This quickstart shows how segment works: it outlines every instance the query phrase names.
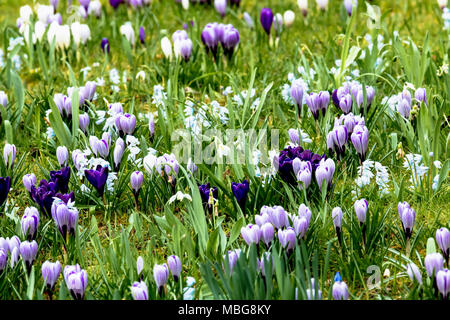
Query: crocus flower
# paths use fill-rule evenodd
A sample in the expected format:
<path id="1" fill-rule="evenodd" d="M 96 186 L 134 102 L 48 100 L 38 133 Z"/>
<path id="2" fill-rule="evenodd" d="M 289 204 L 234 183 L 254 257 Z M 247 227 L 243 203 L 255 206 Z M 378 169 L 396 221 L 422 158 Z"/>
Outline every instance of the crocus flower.
<path id="1" fill-rule="evenodd" d="M 448 264 L 450 252 L 450 231 L 446 228 L 444 227 L 439 229 L 436 232 L 436 241 L 444 256 Z"/>
<path id="2" fill-rule="evenodd" d="M 321 10 L 326 10 L 328 5 L 328 0 L 316 0 L 317 5 L 318 5 Z"/>
<path id="3" fill-rule="evenodd" d="M 138 194 L 141 187 L 142 186 L 144 177 L 142 172 L 138 171 L 136 171 L 131 174 L 130 181 L 132 188 L 135 194 Z"/>
<path id="4" fill-rule="evenodd" d="M 244 12 L 243 16 L 244 20 L 246 23 L 250 28 L 254 28 L 254 22 L 252 18 L 248 12 Z"/>
<path id="5" fill-rule="evenodd" d="M 63 200 L 59 199 L 55 199 L 52 205 L 51 211 L 53 219 L 65 241 L 68 233 L 74 235 L 79 214 L 77 209 L 70 204 L 72 203 L 66 204 Z"/>
<path id="6" fill-rule="evenodd" d="M 67 289 L 68 287 L 70 293 L 75 300 L 83 300 L 88 281 L 88 277 L 87 272 L 80 267 L 79 264 L 74 265 L 67 265 L 64 269 L 64 278 L 66 283 Z"/>
<path id="7" fill-rule="evenodd" d="M 134 30 L 132 26 L 131 22 L 126 22 L 126 23 L 120 26 L 120 34 L 124 36 L 129 41 L 131 45 L 134 45 L 135 41 L 135 37 Z"/>
<path id="8" fill-rule="evenodd" d="M 102 197 L 104 192 L 104 188 L 108 177 L 108 172 L 109 170 L 107 166 L 103 167 L 99 166 L 94 170 L 94 169 L 89 170 L 85 170 L 85 175 L 87 179 L 91 184 L 97 191 L 100 197 Z"/>
<path id="9" fill-rule="evenodd" d="M 134 300 L 148 300 L 148 289 L 145 283 L 146 282 L 141 281 L 139 282 L 134 282 L 131 288 L 131 292 Z"/>
<path id="10" fill-rule="evenodd" d="M 325 187 L 330 188 L 332 184 L 332 181 L 335 170 L 335 164 L 333 160 L 329 158 L 330 159 L 322 159 L 319 164 L 319 165 L 316 170 L 315 176 L 318 184 L 321 189 L 325 184 Z"/>
<path id="11" fill-rule="evenodd" d="M 125 149 L 125 144 L 122 138 L 119 137 L 116 141 L 114 152 L 114 171 L 118 172 L 120 167 L 120 165 Z"/>
<path id="12" fill-rule="evenodd" d="M 292 251 L 296 244 L 297 240 L 297 236 L 295 231 L 292 227 L 288 227 L 288 228 L 283 230 L 281 229 L 278 230 L 278 238 L 280 242 L 282 247 L 287 249 L 288 253 L 292 252 Z"/>
<path id="13" fill-rule="evenodd" d="M 119 132 L 120 136 L 122 137 L 125 135 L 129 135 L 133 134 L 134 131 L 136 126 L 136 118 L 135 116 L 131 114 L 125 113 L 125 114 L 117 116 L 115 122 L 116 127 Z"/>
<path id="14" fill-rule="evenodd" d="M 32 174 L 27 174 L 23 176 L 22 180 L 23 184 L 24 185 L 26 189 L 30 194 L 31 196 L 31 192 L 32 186 L 35 186 L 37 182 L 36 175 L 35 177 L 34 173 L 30 173 Z"/>
<path id="15" fill-rule="evenodd" d="M 101 5 L 100 1 L 96 0 L 92 1 L 89 4 L 87 12 L 88 12 L 88 15 L 93 15 L 99 18 L 101 14 Z"/>
<path id="16" fill-rule="evenodd" d="M 119 5 L 124 1 L 122 0 L 109 0 L 110 5 L 115 9 L 117 9 Z"/>
<path id="17" fill-rule="evenodd" d="M 322 298 L 322 291 L 320 290 L 320 286 L 317 286 L 317 291 L 316 288 L 316 283 L 314 278 L 311 278 L 310 285 L 310 289 L 309 287 L 306 291 L 308 300 L 321 300 Z"/>
<path id="18" fill-rule="evenodd" d="M 261 236 L 261 231 L 258 225 L 257 225 L 250 224 L 245 227 L 241 227 L 241 235 L 242 237 L 249 246 L 253 243 L 258 244 L 260 240 Z"/>
<path id="19" fill-rule="evenodd" d="M 181 261 L 179 257 L 175 255 L 171 255 L 168 259 L 168 263 L 167 263 L 174 279 L 177 282 L 180 276 L 182 270 L 182 266 Z"/>
<path id="20" fill-rule="evenodd" d="M 29 274 L 31 271 L 32 265 L 35 259 L 37 254 L 38 248 L 37 242 L 33 240 L 32 242 L 26 241 L 22 242 L 20 245 L 20 254 L 26 265 L 27 271 Z"/>
<path id="21" fill-rule="evenodd" d="M 51 216 L 51 207 L 55 197 L 62 199 L 66 204 L 69 199 L 74 201 L 74 193 L 72 192 L 68 194 L 64 195 L 57 192 L 59 191 L 58 186 L 54 181 L 47 182 L 44 178 L 40 183 L 39 188 L 33 185 L 31 188 L 31 196 L 34 202 L 40 206 L 41 211 L 45 213 L 47 216 Z"/>
<path id="22" fill-rule="evenodd" d="M 214 201 L 218 199 L 218 188 L 216 187 L 210 187 L 209 181 L 208 183 L 201 185 L 199 185 L 199 189 L 202 200 L 202 202 L 205 208 L 208 208 L 209 213 L 211 214 L 213 209 Z"/>
<path id="23" fill-rule="evenodd" d="M 335 276 L 332 291 L 333 298 L 336 300 L 348 300 L 349 296 L 348 287 L 347 285 L 342 279 L 339 272 L 337 272 Z"/>
<path id="24" fill-rule="evenodd" d="M 431 278 L 437 275 L 438 271 L 443 270 L 444 260 L 443 256 L 439 253 L 430 253 L 425 256 L 424 262 L 428 276 Z"/>
<path id="25" fill-rule="evenodd" d="M 172 45 L 168 37 L 163 37 L 161 40 L 161 48 L 165 57 L 170 60 L 172 57 Z"/>
<path id="26" fill-rule="evenodd" d="M 58 279 L 61 272 L 61 265 L 59 261 L 57 261 L 53 263 L 47 260 L 42 265 L 41 270 L 42 276 L 46 285 L 46 287 L 48 291 L 52 291 Z"/>
<path id="27" fill-rule="evenodd" d="M 97 156 L 99 156 L 105 159 L 109 155 L 110 141 L 110 137 L 108 133 L 104 132 L 102 136 L 102 139 L 99 139 L 95 136 L 90 136 L 89 138 L 89 142 L 92 152 Z"/>
<path id="28" fill-rule="evenodd" d="M 33 207 L 27 207 L 21 220 L 21 225 L 22 231 L 25 237 L 30 241 L 35 239 L 39 223 L 39 213 L 37 209 Z"/>
<path id="29" fill-rule="evenodd" d="M 398 206 L 398 211 L 401 222 L 404 229 L 406 239 L 408 239 L 411 237 L 413 225 L 414 225 L 415 217 L 415 211 L 411 208 L 410 207 L 408 203 L 404 202 L 405 203 L 399 203 Z"/>
<path id="30" fill-rule="evenodd" d="M 411 103 L 407 99 L 403 99 L 398 103 L 397 107 L 397 111 L 401 114 L 400 115 L 408 120 L 409 116 L 411 109 Z"/>
<path id="31" fill-rule="evenodd" d="M 420 102 L 424 102 L 428 107 L 428 103 L 426 93 L 426 89 L 424 88 L 417 88 L 415 92 L 415 99 L 419 101 Z"/>
<path id="32" fill-rule="evenodd" d="M 338 125 L 334 127 L 332 131 L 333 133 L 332 138 L 333 136 L 333 148 L 341 159 L 344 157 L 345 151 L 345 146 L 347 142 L 349 137 L 347 128 L 343 125 Z"/>
<path id="33" fill-rule="evenodd" d="M 217 49 L 219 41 L 218 37 L 216 35 L 216 31 L 217 23 L 213 24 L 214 23 L 208 23 L 204 28 L 201 34 L 201 38 L 202 42 L 205 46 L 207 53 L 212 52 L 213 57 L 216 58 L 217 56 Z"/>
<path id="34" fill-rule="evenodd" d="M 295 18 L 295 14 L 292 10 L 288 10 L 284 12 L 283 17 L 284 25 L 287 27 L 289 27 L 293 25 Z"/>
<path id="35" fill-rule="evenodd" d="M 81 130 L 85 133 L 87 132 L 87 129 L 89 125 L 90 119 L 88 114 L 86 113 L 79 115 L 79 126 Z"/>
<path id="36" fill-rule="evenodd" d="M 304 91 L 303 82 L 300 82 L 302 81 L 296 79 L 292 82 L 291 89 L 290 93 L 292 98 L 293 98 L 297 105 L 298 109 L 298 114 L 300 115 L 302 104 L 303 106 L 303 99 Z"/>
<path id="37" fill-rule="evenodd" d="M 333 224 L 334 224 L 339 242 L 341 241 L 340 238 L 341 231 L 342 227 L 342 223 L 343 213 L 341 208 L 339 207 L 335 207 L 332 211 Z"/>
<path id="38" fill-rule="evenodd" d="M 189 39 L 179 40 L 177 47 L 179 49 L 175 52 L 179 52 L 179 54 L 186 62 L 189 61 L 190 58 L 192 53 L 193 45 L 192 41 Z"/>
<path id="39" fill-rule="evenodd" d="M 284 227 L 288 227 L 289 225 L 288 215 L 284 208 L 280 206 L 275 206 L 271 208 L 261 208 L 261 214 L 265 213 L 266 211 L 269 217 L 269 222 L 272 223 L 275 228 L 279 229 Z"/>
<path id="40" fill-rule="evenodd" d="M 3 156 L 5 164 L 6 167 L 12 169 L 14 165 L 14 163 L 16 156 L 16 148 L 14 144 L 12 144 L 6 143 L 3 150 Z"/>
<path id="41" fill-rule="evenodd" d="M 422 275 L 418 267 L 414 263 L 410 263 L 408 264 L 407 265 L 407 273 L 412 282 L 414 279 L 415 278 L 419 284 L 422 284 Z"/>
<path id="42" fill-rule="evenodd" d="M 8 177 L 0 177 L 0 206 L 4 205 L 3 204 L 6 200 L 10 189 L 11 183 L 11 179 L 8 175 Z"/>
<path id="43" fill-rule="evenodd" d="M 359 199 L 361 200 L 356 200 L 354 204 L 354 209 L 357 216 L 358 220 L 360 223 L 360 225 L 363 225 L 365 223 L 367 214 L 368 204 L 366 199 Z"/>
<path id="44" fill-rule="evenodd" d="M 8 255 L 7 251 L 5 249 L 1 248 L 0 249 L 0 276 L 5 269 L 7 265 Z"/>
<path id="45" fill-rule="evenodd" d="M 162 295 L 164 289 L 164 285 L 167 283 L 169 275 L 169 270 L 166 264 L 165 263 L 161 265 L 155 264 L 155 265 L 153 269 L 153 274 L 158 290 L 159 295 Z"/>
<path id="46" fill-rule="evenodd" d="M 144 261 L 142 257 L 140 255 L 137 259 L 137 264 L 136 262 L 138 276 L 139 276 L 141 280 L 143 279 L 143 275 L 142 274 L 144 267 Z"/>
<path id="47" fill-rule="evenodd" d="M 55 171 L 50 171 L 50 181 L 54 182 L 56 185 L 56 190 L 57 190 L 63 193 L 67 193 L 68 191 L 68 186 L 70 178 L 70 167 L 64 167 L 59 170 Z"/>
<path id="48" fill-rule="evenodd" d="M 227 0 L 214 0 L 214 6 L 218 13 L 224 18 L 224 17 L 226 13 L 227 4 Z"/>
<path id="49" fill-rule="evenodd" d="M 316 93 L 310 93 L 310 94 L 306 96 L 306 103 L 313 115 L 316 120 L 318 119 L 320 108 L 321 110 L 321 100 L 320 96 Z"/>
<path id="50" fill-rule="evenodd" d="M 102 38 L 101 43 L 101 47 L 103 51 L 104 52 L 108 53 L 110 52 L 110 48 L 109 41 L 107 38 Z M 120 2 L 122 0 L 119 0 L 119 4 Z M 115 0 L 110 0 L 113 1 L 117 1 Z"/>
<path id="51" fill-rule="evenodd" d="M 308 0 L 297 0 L 297 3 L 299 7 L 302 12 L 303 16 L 306 17 L 308 12 Z"/>
<path id="52" fill-rule="evenodd" d="M 351 139 L 352 143 L 356 150 L 361 160 L 361 162 L 364 162 L 368 146 L 369 136 L 369 131 L 366 126 L 362 125 L 356 125 L 353 130 L 353 132 L 351 135 Z"/>
<path id="53" fill-rule="evenodd" d="M 260 227 L 261 235 L 261 240 L 265 243 L 267 247 L 269 247 L 274 237 L 274 228 L 272 224 L 268 222 L 266 222 Z"/>
<path id="54" fill-rule="evenodd" d="M 0 91 L 0 105 L 2 105 L 5 109 L 7 106 L 8 102 L 8 98 L 5 92 L 4 91 Z"/>
<path id="55" fill-rule="evenodd" d="M 57 146 L 56 154 L 58 161 L 61 167 L 67 166 L 69 156 L 68 149 L 64 146 L 59 146 L 58 148 Z"/>
<path id="56" fill-rule="evenodd" d="M 237 29 L 231 26 L 229 27 L 225 27 L 223 31 L 223 41 L 221 41 L 224 51 L 225 54 L 230 60 L 232 56 L 234 51 L 234 50 L 238 44 L 240 39 L 240 37 L 239 33 Z"/>
<path id="57" fill-rule="evenodd" d="M 270 31 L 273 21 L 274 16 L 272 10 L 269 8 L 263 8 L 261 11 L 260 17 L 260 21 L 263 28 L 267 35 L 270 35 Z"/>
<path id="58" fill-rule="evenodd" d="M 244 212 L 245 208 L 245 206 L 248 196 L 249 188 L 249 184 L 248 180 L 245 180 L 241 183 L 239 183 L 233 182 L 231 188 L 234 195 L 239 205 L 243 212 Z"/>
<path id="59" fill-rule="evenodd" d="M 240 249 L 236 249 L 234 250 L 229 250 L 226 255 L 223 256 L 224 261 L 225 263 L 227 258 L 228 260 L 228 262 L 230 273 L 231 274 L 238 260 L 241 253 L 241 251 Z M 222 266 L 223 268 L 223 265 Z"/>
<path id="60" fill-rule="evenodd" d="M 281 34 L 283 23 L 283 16 L 279 13 L 278 13 L 274 15 L 273 22 L 273 27 L 278 36 Z"/>
<path id="61" fill-rule="evenodd" d="M 357 5 L 357 0 L 344 0 L 344 5 L 346 9 L 349 16 L 351 16 L 353 9 L 356 9 Z"/>
<path id="62" fill-rule="evenodd" d="M 141 44 L 145 44 L 145 37 L 146 37 L 144 28 L 143 27 L 142 25 L 139 30 L 139 37 Z"/>
<path id="63" fill-rule="evenodd" d="M 309 226 L 309 222 L 306 217 L 294 217 L 293 224 L 296 235 L 297 236 L 301 239 L 302 237 L 303 239 L 306 234 L 307 230 Z"/>
<path id="64" fill-rule="evenodd" d="M 436 284 L 438 289 L 442 295 L 443 296 L 443 300 L 447 300 L 449 296 L 450 292 L 450 271 L 449 269 L 445 269 L 437 272 L 436 279 Z"/>

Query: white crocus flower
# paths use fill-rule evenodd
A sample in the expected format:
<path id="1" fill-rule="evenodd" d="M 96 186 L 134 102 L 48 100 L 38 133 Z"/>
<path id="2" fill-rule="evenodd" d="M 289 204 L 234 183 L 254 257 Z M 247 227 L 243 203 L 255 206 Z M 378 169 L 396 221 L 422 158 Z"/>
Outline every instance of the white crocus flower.
<path id="1" fill-rule="evenodd" d="M 52 22 L 49 29 L 47 33 L 48 41 L 51 44 L 55 38 L 55 40 L 56 48 L 63 49 L 69 47 L 70 43 L 70 27 L 67 25 L 60 25 L 56 22 Z"/>
<path id="2" fill-rule="evenodd" d="M 167 59 L 171 59 L 172 57 L 172 45 L 169 39 L 170 38 L 165 37 L 161 39 L 161 47 L 164 54 Z"/>
<path id="3" fill-rule="evenodd" d="M 133 28 L 131 22 L 126 22 L 125 24 L 120 27 L 120 33 L 125 36 L 128 41 L 133 45 L 134 45 L 135 41 L 135 36 Z"/>

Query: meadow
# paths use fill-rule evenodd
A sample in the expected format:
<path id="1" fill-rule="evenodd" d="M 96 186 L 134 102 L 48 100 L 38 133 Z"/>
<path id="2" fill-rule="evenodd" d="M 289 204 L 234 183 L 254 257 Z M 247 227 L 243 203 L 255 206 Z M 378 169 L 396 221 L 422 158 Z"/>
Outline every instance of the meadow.
<path id="1" fill-rule="evenodd" d="M 0 300 L 207 300 L 211 299 L 268 300 L 448 300 L 450 295 L 450 193 L 448 148 L 450 143 L 450 86 L 449 69 L 450 11 L 445 0 L 406 1 L 308 0 L 58 0 L 0 0 L 0 146 L 4 151 L 0 164 Z"/>

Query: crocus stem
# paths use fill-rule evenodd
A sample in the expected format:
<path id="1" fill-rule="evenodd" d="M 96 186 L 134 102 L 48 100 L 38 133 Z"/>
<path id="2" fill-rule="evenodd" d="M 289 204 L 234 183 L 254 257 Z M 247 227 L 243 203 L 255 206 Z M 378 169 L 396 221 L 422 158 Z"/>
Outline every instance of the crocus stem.
<path id="1" fill-rule="evenodd" d="M 410 255 L 410 240 L 409 236 L 406 240 L 406 256 L 409 257 Z"/>

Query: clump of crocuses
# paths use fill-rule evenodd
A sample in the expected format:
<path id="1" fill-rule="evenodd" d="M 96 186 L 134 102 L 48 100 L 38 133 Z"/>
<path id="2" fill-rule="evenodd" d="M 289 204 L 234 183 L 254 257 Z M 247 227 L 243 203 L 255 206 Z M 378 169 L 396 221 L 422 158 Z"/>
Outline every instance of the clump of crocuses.
<path id="1" fill-rule="evenodd" d="M 214 61 L 217 61 L 219 44 L 220 43 L 223 49 L 224 54 L 230 59 L 231 59 L 240 39 L 239 31 L 230 24 L 210 23 L 206 25 L 201 34 L 201 39 L 206 49 L 207 53 L 211 52 L 214 58 Z"/>
<path id="2" fill-rule="evenodd" d="M 334 105 L 342 110 L 346 115 L 352 111 L 353 104 L 363 115 L 367 113 L 374 99 L 375 95 L 375 91 L 373 87 L 369 86 L 365 86 L 366 98 L 366 104 L 364 104 L 364 90 L 362 85 L 356 82 L 346 82 L 343 86 L 339 88 L 334 90 L 332 94 L 332 100 Z"/>

